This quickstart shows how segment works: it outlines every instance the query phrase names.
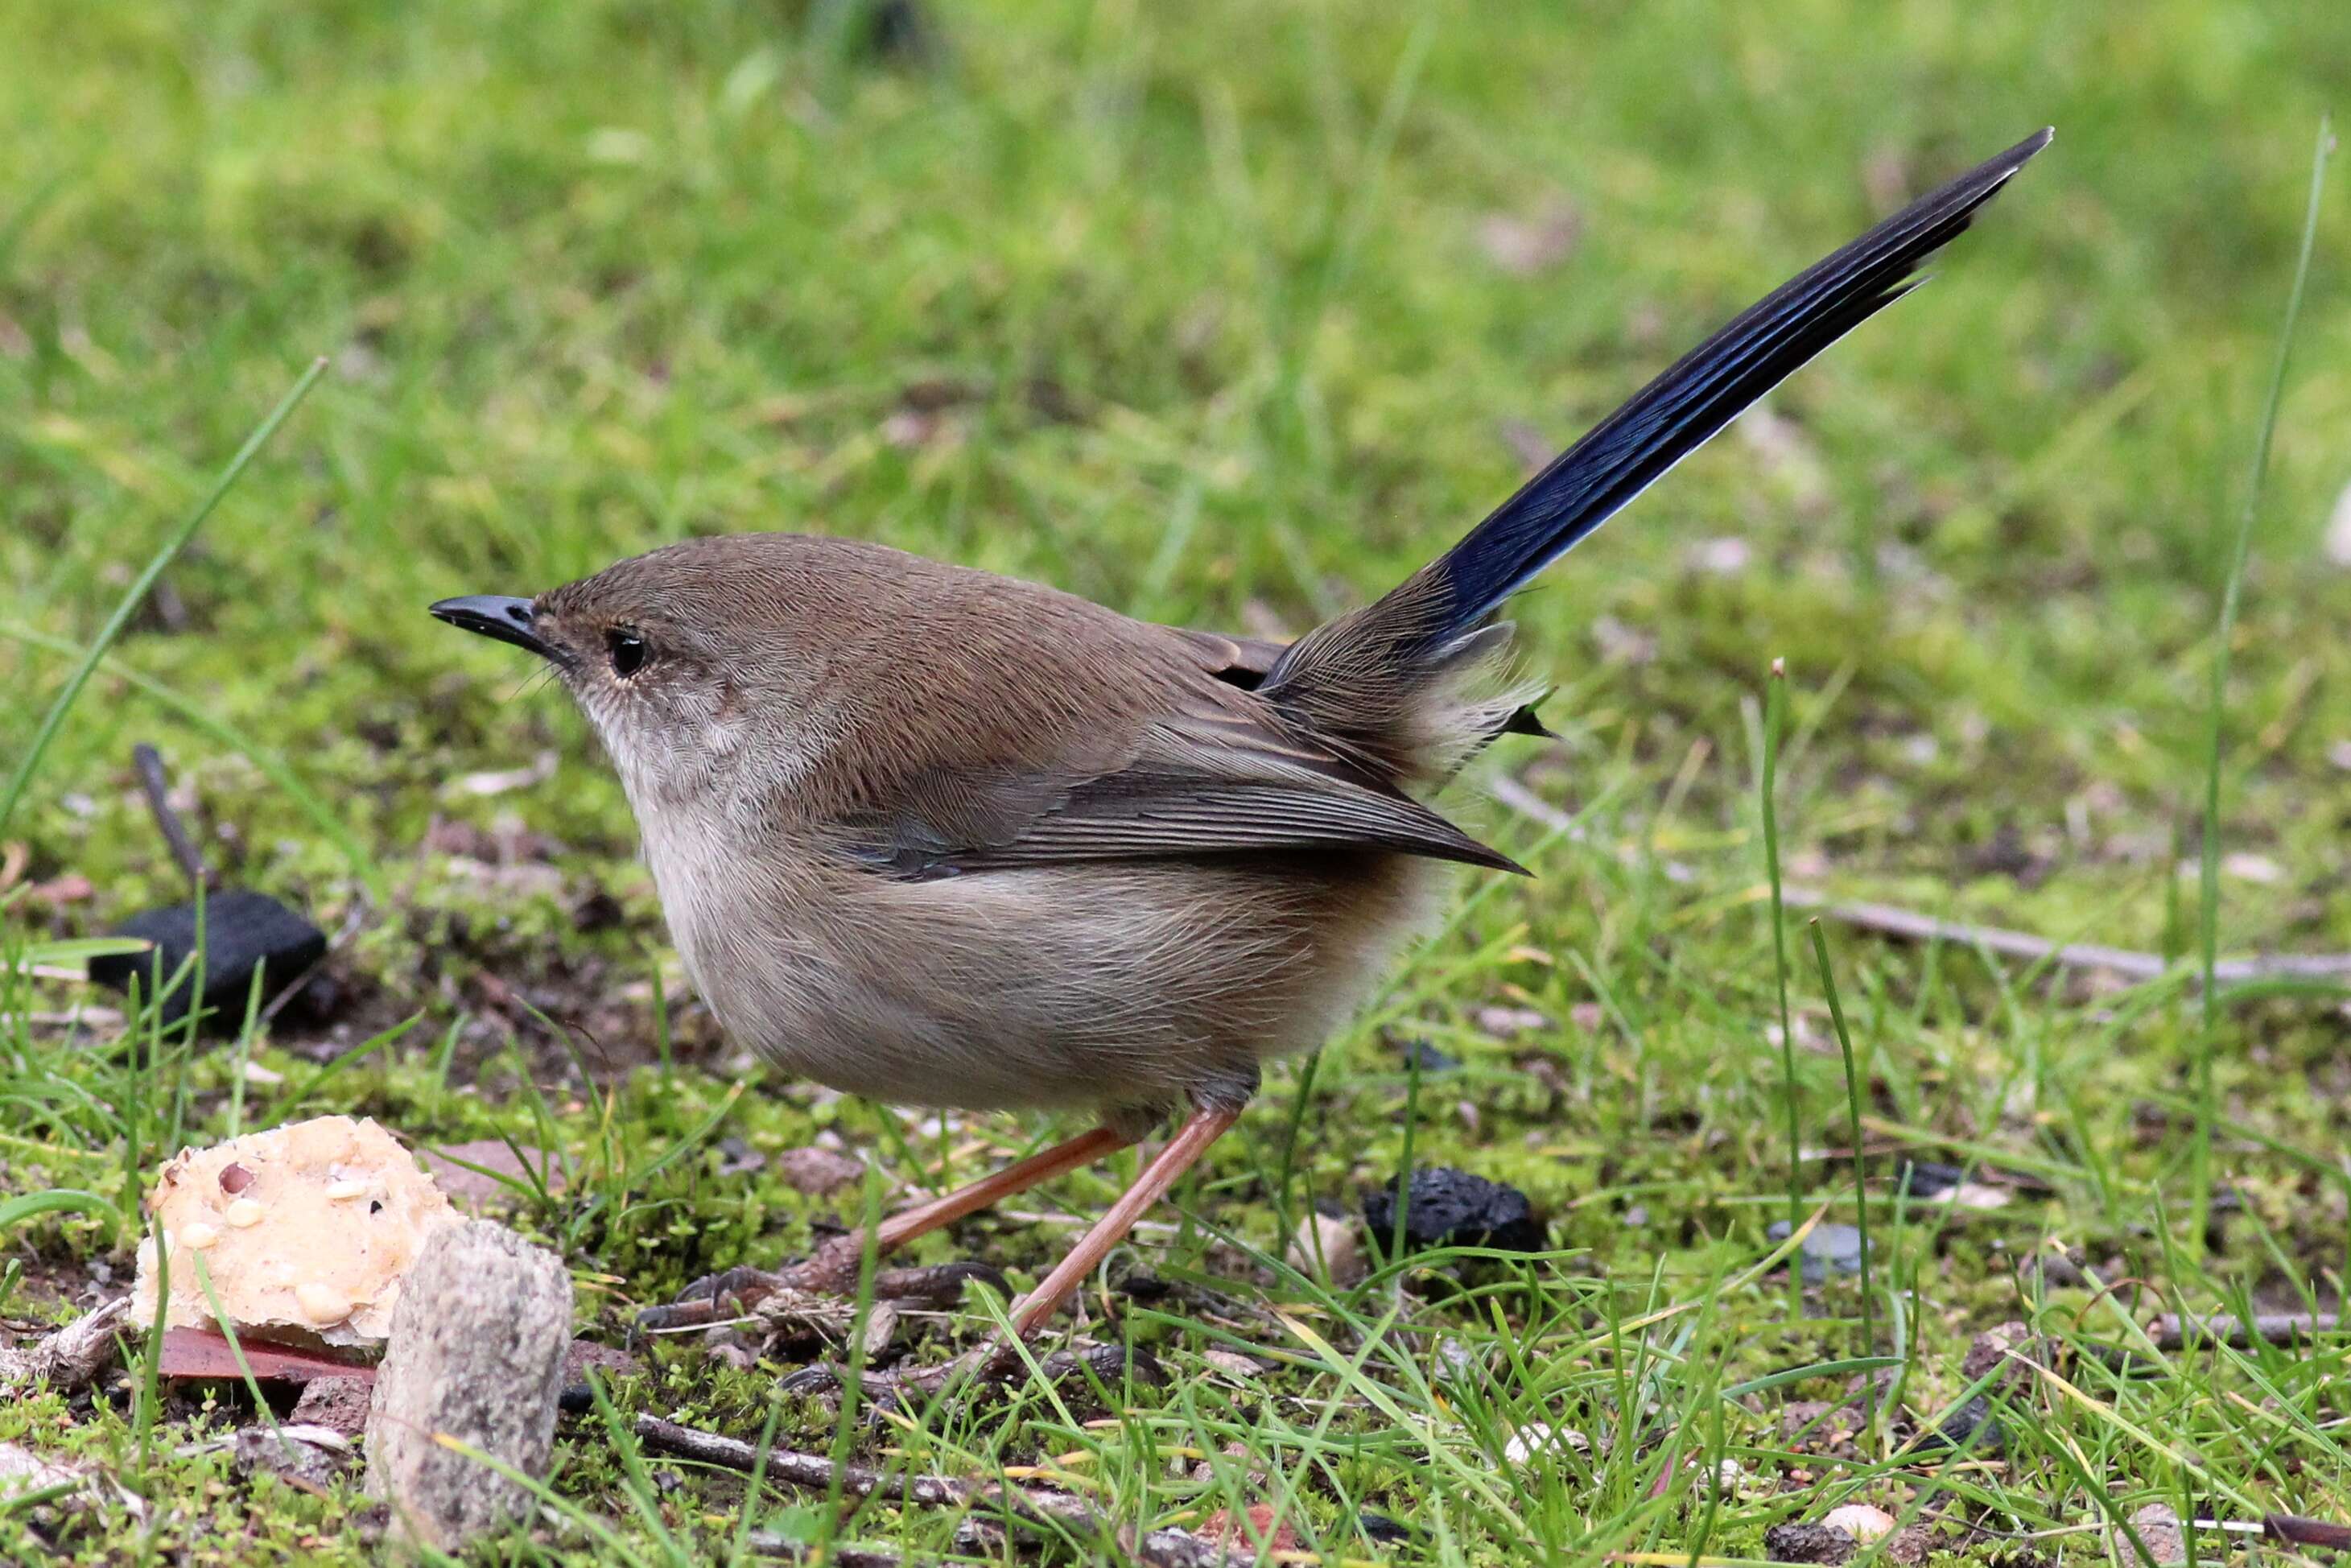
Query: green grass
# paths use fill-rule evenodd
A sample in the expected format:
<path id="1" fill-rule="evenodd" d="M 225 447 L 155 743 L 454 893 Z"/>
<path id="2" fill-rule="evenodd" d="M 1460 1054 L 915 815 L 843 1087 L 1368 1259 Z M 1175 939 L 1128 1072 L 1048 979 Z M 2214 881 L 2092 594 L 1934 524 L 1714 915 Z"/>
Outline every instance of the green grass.
<path id="1" fill-rule="evenodd" d="M 1019 1391 L 1005 1405 L 849 1419 L 674 1343 L 612 1387 L 618 1409 L 965 1479 L 1042 1464 L 1129 1527 L 1270 1502 L 1325 1557 L 1474 1563 L 1762 1554 L 1764 1529 L 1854 1498 L 1937 1519 L 1963 1558 L 2108 1558 L 2097 1528 L 2157 1499 L 2204 1517 L 2351 1516 L 2343 1345 L 2154 1353 L 2141 1329 L 2156 1310 L 2333 1305 L 2351 1259 L 2342 997 L 2303 985 L 2194 989 L 2207 929 L 2221 952 L 2350 950 L 2350 576 L 2323 548 L 2351 466 L 2351 204 L 2333 164 L 2272 442 L 2264 403 L 2302 234 L 2307 146 L 2351 54 L 2351 16 L 2324 5 L 1602 6 L 942 6 L 917 56 L 879 55 L 857 4 L 504 4 L 24 7 L 0 65 L 0 775 L 26 869 L 0 911 L 0 1312 L 49 1319 L 97 1261 L 127 1277 L 142 1175 L 181 1143 L 325 1110 L 370 1113 L 423 1141 L 502 1136 L 561 1151 L 568 1184 L 525 1197 L 520 1222 L 567 1256 L 597 1337 L 705 1270 L 790 1256 L 844 1206 L 721 1168 L 726 1139 L 771 1156 L 830 1133 L 911 1190 L 965 1177 L 1061 1129 L 1004 1118 L 944 1125 L 814 1093 L 737 1058 L 686 996 L 618 791 L 577 716 L 507 653 L 433 624 L 422 605 L 457 591 L 530 592 L 682 534 L 787 526 L 855 535 L 1045 580 L 1164 621 L 1291 631 L 1389 586 L 1517 482 L 1526 444 L 1559 445 L 1735 308 L 1931 181 L 2053 120 L 2060 135 L 1918 295 L 1834 350 L 1552 575 L 1518 613 L 1561 743 L 1496 758 L 1583 826 L 1581 835 L 1465 806 L 1538 880 L 1481 880 L 1364 1019 L 1293 1065 L 1120 1261 L 1177 1287 L 1151 1300 L 1089 1291 L 1094 1330 L 1152 1346 L 1176 1375 L 1166 1389 Z M 197 795 L 207 854 L 338 931 L 342 1019 L 208 1047 L 137 1016 L 78 1037 L 31 1019 L 97 998 L 20 966 L 181 890 L 128 768 L 149 738 Z M 0 1505 L 0 1559 L 350 1563 L 372 1557 L 357 1496 L 313 1497 L 182 1446 L 253 1416 L 242 1389 L 141 1396 L 137 1383 L 0 1403 L 0 1439 L 99 1460 L 150 1500 L 150 1516 Z M 566 1424 L 546 1518 L 480 1561 L 720 1561 L 760 1532 L 947 1553 L 951 1515 L 766 1490 L 623 1445 L 595 1417 Z M 1410 1257 L 1343 1290 L 1280 1263 L 1287 1220 L 1385 1180 L 1409 1157 L 1518 1183 L 1549 1213 L 1557 1251 L 1531 1260 Z M 1788 664 L 1774 826 L 1789 883 L 2182 959 L 2172 978 L 2120 991 L 1831 929 L 1841 1030 L 1802 933 L 1773 932 L 1762 833 L 1766 670 Z M 1763 1233 L 1790 1207 L 1855 1219 L 1844 1041 L 1859 1069 L 1875 1299 L 1845 1277 L 1792 1296 Z M 320 354 L 329 368 L 106 648 L 111 618 L 266 413 Z M 2049 1190 L 1980 1212 L 1903 1197 L 1900 1155 L 2037 1176 Z M 1035 1279 L 1071 1231 L 999 1217 L 923 1244 Z M 2012 1318 L 2056 1342 L 2046 1373 L 1973 1388 L 1959 1362 L 1976 1333 Z M 1982 1393 L 2005 1447 L 1933 1459 L 1914 1435 Z M 1099 1206 L 1133 1159 L 1060 1182 L 1021 1213 Z M 1891 1375 L 1883 1421 L 1814 1410 L 1869 1367 Z M 1494 222 L 1566 239 L 1524 271 L 1497 262 Z M 526 831 L 544 841 L 488 874 L 453 855 Z M 547 777 L 490 797 L 463 783 L 552 751 Z M 978 1301 L 914 1341 L 931 1355 L 985 1330 Z M 2218 800 L 2216 874 L 2199 885 L 2192 841 Z M 1364 1509 L 1412 1523 L 1409 1547 L 1366 1540 Z M 54 904 L 23 890 L 78 873 L 94 896 Z M 1503 1457 L 1534 1422 L 1588 1437 Z M 90 679 L 43 746 L 45 717 L 93 653 Z M 1407 1070 L 1412 1040 L 1460 1059 L 1447 1073 Z"/>

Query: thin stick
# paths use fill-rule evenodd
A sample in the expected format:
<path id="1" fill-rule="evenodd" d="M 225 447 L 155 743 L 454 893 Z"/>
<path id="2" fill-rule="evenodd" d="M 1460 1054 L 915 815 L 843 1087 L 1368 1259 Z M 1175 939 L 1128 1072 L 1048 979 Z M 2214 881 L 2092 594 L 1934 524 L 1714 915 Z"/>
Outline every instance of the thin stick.
<path id="1" fill-rule="evenodd" d="M 1069 1495 L 1009 1485 L 968 1482 L 942 1477 L 889 1475 L 869 1467 L 784 1448 L 766 1448 L 642 1414 L 632 1422 L 636 1437 L 649 1447 L 704 1463 L 750 1473 L 764 1463 L 764 1475 L 801 1489 L 862 1500 L 871 1497 L 908 1506 L 963 1510 L 1007 1507 L 1015 1519 L 1101 1540 L 1120 1540 L 1119 1533 L 1088 1502 Z M 1180 1530 L 1158 1530 L 1122 1542 L 1136 1561 L 1151 1568 L 1223 1561 L 1210 1542 Z"/>
<path id="2" fill-rule="evenodd" d="M 2293 1343 L 2316 1336 L 2344 1332 L 2338 1313 L 2293 1313 L 2289 1314 L 2259 1314 L 2250 1319 L 2232 1316 L 2199 1317 L 2166 1314 L 2155 1319 L 2147 1331 L 2157 1348 L 2167 1352 L 2190 1348 L 2200 1343 L 2243 1349 L 2256 1342 L 2275 1344 Z"/>
<path id="3" fill-rule="evenodd" d="M 1941 920 L 1884 903 L 1836 900 L 1823 890 L 1792 884 L 1784 890 L 1784 901 L 1794 907 L 1816 909 L 1822 916 L 1855 928 L 1917 942 L 1943 942 L 2070 969 L 2105 971 L 2144 982 L 2158 979 L 2177 969 L 2158 954 L 2086 943 L 2059 944 L 2032 934 L 1982 925 Z M 2220 984 L 2278 978 L 2321 980 L 2351 977 L 2351 953 L 2310 955 L 2264 955 L 2218 961 L 2212 978 Z"/>
<path id="4" fill-rule="evenodd" d="M 1983 925 L 1943 920 L 1893 904 L 1837 899 L 1827 891 L 1799 883 L 1784 883 L 1781 897 L 1785 907 L 1816 910 L 1822 917 L 1859 929 L 1907 941 L 1949 944 L 2067 969 L 2105 971 L 2140 981 L 2159 979 L 2176 968 L 2157 953 L 2085 943 L 2060 944 L 2030 933 Z M 2351 977 L 2351 953 L 2310 955 L 2265 955 L 2220 960 L 2214 967 L 2214 981 L 2230 984 L 2265 979 L 2327 980 Z M 1495 799 L 1538 824 L 1578 842 L 1589 841 L 1585 827 L 1514 779 L 1499 776 L 1489 787 Z M 1700 881 L 1697 869 L 1681 862 L 1657 862 L 1666 879 L 1680 886 Z M 1639 858 L 1637 850 L 1626 845 L 1620 857 L 1630 862 Z"/>
<path id="5" fill-rule="evenodd" d="M 169 798 L 169 781 L 160 755 L 152 746 L 141 741 L 133 747 L 133 763 L 155 825 L 193 890 L 207 885 L 207 873 L 204 862 Z"/>

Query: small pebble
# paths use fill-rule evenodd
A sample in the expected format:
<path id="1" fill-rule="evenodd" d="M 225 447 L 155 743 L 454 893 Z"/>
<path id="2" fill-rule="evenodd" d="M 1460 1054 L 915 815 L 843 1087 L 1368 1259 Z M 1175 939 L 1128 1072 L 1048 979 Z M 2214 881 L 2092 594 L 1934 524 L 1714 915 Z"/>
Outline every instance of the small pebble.
<path id="1" fill-rule="evenodd" d="M 306 1316 L 317 1323 L 336 1322 L 349 1317 L 352 1303 L 343 1293 L 322 1282 L 311 1281 L 297 1285 L 295 1292 L 298 1305 Z"/>
<path id="2" fill-rule="evenodd" d="M 2188 1559 L 2183 1528 L 2178 1513 L 2167 1504 L 2158 1502 L 2145 1505 L 2133 1513 L 2129 1521 L 2156 1563 L 2166 1566 L 2186 1563 Z M 2140 1564 L 2140 1554 L 2125 1531 L 2109 1528 L 2108 1543 L 2116 1557 L 2126 1564 Z"/>
<path id="3" fill-rule="evenodd" d="M 223 1218 L 229 1226 L 240 1228 L 249 1228 L 260 1222 L 266 1212 L 263 1205 L 251 1198 L 240 1198 L 227 1207 Z"/>
<path id="4" fill-rule="evenodd" d="M 1848 1503 L 1831 1511 L 1822 1521 L 1823 1524 L 1844 1530 L 1861 1544 L 1865 1545 L 1893 1531 L 1896 1525 L 1896 1520 L 1880 1509 L 1865 1503 Z"/>
<path id="5" fill-rule="evenodd" d="M 1332 1285 L 1344 1289 L 1362 1280 L 1367 1271 L 1359 1230 L 1348 1217 L 1310 1212 L 1301 1218 L 1290 1244 L 1287 1260 L 1302 1272 L 1314 1277 L 1326 1277 Z"/>
<path id="6" fill-rule="evenodd" d="M 1590 1440 L 1583 1432 L 1570 1428 L 1556 1428 L 1548 1423 L 1533 1422 L 1513 1432 L 1505 1444 L 1503 1457 L 1509 1463 L 1523 1465 L 1539 1454 L 1556 1448 L 1584 1454 L 1590 1451 Z"/>
<path id="7" fill-rule="evenodd" d="M 214 1226 L 195 1222 L 184 1228 L 178 1235 L 177 1241 L 190 1249 L 199 1250 L 210 1248 L 218 1240 L 218 1231 Z"/>
<path id="8" fill-rule="evenodd" d="M 1862 1268 L 1863 1249 L 1860 1233 L 1855 1226 L 1832 1222 L 1816 1225 L 1806 1236 L 1799 1248 L 1801 1273 L 1803 1283 L 1819 1284 L 1833 1272 L 1839 1275 L 1858 1273 Z M 1766 1230 L 1767 1238 L 1776 1245 L 1792 1233 L 1787 1220 L 1776 1221 Z"/>
<path id="9" fill-rule="evenodd" d="M 1523 1192 L 1454 1168 L 1416 1168 L 1411 1176 L 1405 1218 L 1407 1248 L 1416 1249 L 1447 1246 L 1484 1247 L 1505 1250 L 1538 1251 L 1546 1245 L 1545 1230 Z M 1374 1247 L 1384 1249 L 1394 1239 L 1400 1180 L 1365 1195 L 1362 1210 Z"/>
<path id="10" fill-rule="evenodd" d="M 1791 1521 L 1768 1527 L 1764 1533 L 1765 1551 L 1771 1561 L 1778 1563 L 1836 1565 L 1847 1562 L 1858 1549 L 1850 1533 L 1823 1523 Z"/>
<path id="11" fill-rule="evenodd" d="M 366 1183 L 352 1179 L 343 1179 L 331 1184 L 324 1190 L 324 1197 L 333 1201 L 347 1201 L 365 1196 L 368 1190 Z"/>
<path id="12" fill-rule="evenodd" d="M 221 1189 L 233 1197 L 246 1190 L 255 1179 L 252 1172 L 242 1165 L 233 1163 L 223 1168 L 217 1177 Z"/>

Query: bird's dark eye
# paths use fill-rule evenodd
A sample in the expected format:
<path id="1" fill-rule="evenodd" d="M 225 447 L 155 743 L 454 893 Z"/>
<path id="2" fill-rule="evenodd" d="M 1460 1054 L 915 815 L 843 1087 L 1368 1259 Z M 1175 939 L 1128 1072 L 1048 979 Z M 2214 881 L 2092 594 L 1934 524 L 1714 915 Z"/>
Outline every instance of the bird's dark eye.
<path id="1" fill-rule="evenodd" d="M 633 628 L 615 627 L 606 632 L 606 641 L 611 664 L 615 675 L 624 679 L 637 673 L 647 662 L 650 651 L 643 638 Z"/>

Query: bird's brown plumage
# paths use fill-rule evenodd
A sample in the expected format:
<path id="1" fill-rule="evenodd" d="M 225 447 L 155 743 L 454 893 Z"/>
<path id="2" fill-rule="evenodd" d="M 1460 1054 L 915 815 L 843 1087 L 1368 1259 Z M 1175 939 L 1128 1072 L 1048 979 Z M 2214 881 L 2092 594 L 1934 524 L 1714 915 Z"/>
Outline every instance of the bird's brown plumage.
<path id="1" fill-rule="evenodd" d="M 2044 131 L 1950 182 L 1773 291 L 1628 401 L 1443 555 L 1383 598 L 1285 645 L 1152 625 L 1061 592 L 847 540 L 778 533 L 700 540 L 652 551 L 535 601 L 446 601 L 448 619 L 548 654 L 601 733 L 628 788 L 672 928 L 699 988 L 728 1031 L 810 1078 L 887 1100 L 971 1106 L 1087 1103 L 1119 1111 L 1243 1099 L 1264 1056 L 1310 1046 L 1371 986 L 1386 956 L 1426 915 L 1447 864 L 1517 869 L 1425 803 L 1479 747 L 1530 722 L 1508 668 L 1507 597 L 1801 364 L 1907 291 L 1917 263 L 1952 238 L 2049 138 Z"/>
<path id="2" fill-rule="evenodd" d="M 1227 672 L 1270 649 L 1134 621 L 1064 593 L 854 542 L 778 533 L 670 546 L 542 597 L 533 619 L 602 732 L 637 803 L 663 903 L 697 985 L 731 1033 L 820 1082 L 900 1102 L 1161 1108 L 1207 1086 L 1244 1093 L 1263 1054 L 1317 1040 L 1430 904 L 1440 861 L 1510 864 L 1360 760 L 1319 745 Z M 609 677 L 596 652 L 619 625 L 648 640 L 655 663 L 632 682 Z"/>

